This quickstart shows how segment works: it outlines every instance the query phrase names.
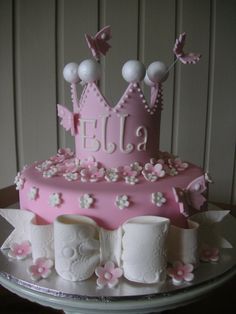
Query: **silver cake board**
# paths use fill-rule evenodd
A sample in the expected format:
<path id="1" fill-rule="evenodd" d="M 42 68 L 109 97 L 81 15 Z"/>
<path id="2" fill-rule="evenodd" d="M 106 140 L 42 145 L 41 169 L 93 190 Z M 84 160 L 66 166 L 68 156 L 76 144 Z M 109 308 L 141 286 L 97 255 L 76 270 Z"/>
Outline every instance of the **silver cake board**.
<path id="1" fill-rule="evenodd" d="M 232 216 L 228 216 L 224 230 L 228 233 L 227 239 L 233 244 L 233 249 L 221 249 L 220 261 L 216 263 L 201 263 L 194 273 L 196 278 L 190 283 L 183 283 L 175 286 L 169 278 L 164 283 L 151 285 L 137 284 L 122 278 L 119 283 L 115 288 L 108 288 L 98 289 L 95 276 L 86 281 L 78 282 L 73 282 L 67 281 L 57 275 L 54 270 L 52 274 L 48 279 L 44 279 L 37 282 L 32 281 L 27 271 L 28 266 L 32 264 L 32 260 L 30 258 L 23 261 L 9 260 L 7 255 L 7 251 L 0 252 L 0 284 L 7 289 L 20 296 L 36 303 L 57 309 L 62 309 L 65 313 L 76 314 L 113 313 L 133 313 L 137 314 L 154 312 L 158 312 L 187 304 L 205 295 L 226 282 L 236 274 L 236 235 L 235 237 L 236 224 L 235 220 Z M 0 228 L 1 232 L 0 241 L 4 240 L 12 228 L 2 219 L 0 219 Z"/>

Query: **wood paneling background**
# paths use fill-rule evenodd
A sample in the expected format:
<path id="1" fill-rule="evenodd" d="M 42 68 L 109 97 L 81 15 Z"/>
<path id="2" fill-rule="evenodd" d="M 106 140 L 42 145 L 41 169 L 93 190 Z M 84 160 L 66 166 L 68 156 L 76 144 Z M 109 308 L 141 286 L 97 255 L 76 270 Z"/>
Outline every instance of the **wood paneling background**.
<path id="1" fill-rule="evenodd" d="M 79 63 L 90 56 L 84 38 L 84 32 L 94 34 L 101 27 L 108 24 L 112 25 L 112 49 L 101 62 L 105 72 L 101 81 L 101 86 L 110 101 L 115 104 L 125 88 L 126 84 L 121 75 L 122 64 L 129 59 L 139 59 L 147 65 L 154 60 L 161 60 L 170 65 L 174 58 L 172 50 L 176 35 L 185 30 L 188 35 L 187 48 L 202 53 L 203 57 L 198 66 L 186 66 L 178 64 L 171 73 L 168 80 L 164 85 L 164 107 L 161 126 L 161 149 L 171 151 L 184 159 L 200 165 L 210 172 L 215 182 L 210 188 L 210 199 L 219 202 L 236 203 L 235 184 L 236 180 L 235 149 L 236 125 L 236 60 L 235 56 L 236 44 L 236 0 L 230 0 L 64 0 L 0 0 L 0 159 L 0 187 L 11 185 L 16 171 L 31 162 L 48 157 L 56 152 L 57 147 L 68 146 L 73 148 L 73 140 L 58 124 L 56 114 L 56 102 L 65 103 L 70 107 L 69 86 L 63 81 L 62 70 L 65 64 L 73 61 Z"/>

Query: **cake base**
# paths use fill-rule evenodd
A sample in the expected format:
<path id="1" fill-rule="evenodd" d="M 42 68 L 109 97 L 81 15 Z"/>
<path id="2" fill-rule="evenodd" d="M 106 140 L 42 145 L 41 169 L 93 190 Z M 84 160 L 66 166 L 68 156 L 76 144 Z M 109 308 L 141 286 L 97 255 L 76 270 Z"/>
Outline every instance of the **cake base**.
<path id="1" fill-rule="evenodd" d="M 201 263 L 199 267 L 195 272 L 195 278 L 193 282 L 189 283 L 184 283 L 178 286 L 174 285 L 170 279 L 161 284 L 147 285 L 131 283 L 124 279 L 120 280 L 119 285 L 113 289 L 106 288 L 102 289 L 97 289 L 95 277 L 82 282 L 72 282 L 64 280 L 54 272 L 50 278 L 34 283 L 29 277 L 26 270 L 28 265 L 33 262 L 30 258 L 24 261 L 9 261 L 6 252 L 0 252 L 0 283 L 6 288 L 22 297 L 46 306 L 52 307 L 58 309 L 62 309 L 67 313 L 78 313 L 82 314 L 103 313 L 120 313 L 125 311 L 125 313 L 147 313 L 161 311 L 187 304 L 203 296 L 224 283 L 236 274 L 236 239 L 232 232 L 236 227 L 236 220 L 231 215 L 223 227 L 228 233 L 231 229 L 233 237 L 230 240 L 234 248 L 221 250 L 221 257 L 219 263 Z M 9 233 L 9 226 L 1 219 L 0 226 L 3 234 Z"/>

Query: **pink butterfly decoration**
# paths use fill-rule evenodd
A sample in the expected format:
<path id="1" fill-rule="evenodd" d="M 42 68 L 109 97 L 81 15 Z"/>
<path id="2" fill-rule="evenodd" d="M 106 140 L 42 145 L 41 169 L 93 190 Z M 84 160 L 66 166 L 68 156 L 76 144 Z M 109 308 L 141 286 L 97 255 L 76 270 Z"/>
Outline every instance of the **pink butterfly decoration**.
<path id="1" fill-rule="evenodd" d="M 191 52 L 189 53 L 185 53 L 183 50 L 185 44 L 186 34 L 187 33 L 183 33 L 179 35 L 179 38 L 177 38 L 174 46 L 173 51 L 178 59 L 184 64 L 195 64 L 200 60 L 201 56 L 201 54 Z"/>
<path id="2" fill-rule="evenodd" d="M 66 131 L 71 131 L 71 134 L 72 136 L 76 134 L 77 132 L 77 126 L 79 122 L 79 117 L 78 113 L 74 113 L 70 111 L 65 107 L 59 104 L 57 106 L 58 111 L 58 115 L 61 119 L 61 120 L 60 124 L 64 127 Z"/>
<path id="3" fill-rule="evenodd" d="M 91 35 L 85 34 L 85 36 L 88 46 L 91 51 L 93 55 L 96 60 L 99 60 L 101 55 L 103 55 L 105 56 L 107 52 L 110 48 L 111 47 L 108 42 L 111 38 L 111 28 L 110 26 L 106 26 L 103 28 L 93 37 Z"/>
<path id="4" fill-rule="evenodd" d="M 181 213 L 186 217 L 190 216 L 191 207 L 195 209 L 200 210 L 202 205 L 205 203 L 206 199 L 202 194 L 206 189 L 206 186 L 204 176 L 200 176 L 194 180 L 188 185 L 186 189 L 184 189 L 177 187 L 173 187 L 173 191 L 176 202 L 179 203 L 179 208 Z"/>

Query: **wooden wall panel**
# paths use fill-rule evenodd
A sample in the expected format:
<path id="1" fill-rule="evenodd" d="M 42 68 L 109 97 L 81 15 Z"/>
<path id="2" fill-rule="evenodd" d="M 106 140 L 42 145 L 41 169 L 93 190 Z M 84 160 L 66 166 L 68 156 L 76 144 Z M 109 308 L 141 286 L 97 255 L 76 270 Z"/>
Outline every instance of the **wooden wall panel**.
<path id="1" fill-rule="evenodd" d="M 235 74 L 236 70 L 235 52 L 236 4 L 235 0 L 136 0 L 24 0 L 16 1 L 0 0 L 0 38 L 1 42 L 0 53 L 1 80 L 0 89 L 0 138 L 1 148 L 0 186 L 5 186 L 11 183 L 17 169 L 17 165 L 22 166 L 37 159 L 46 158 L 57 150 L 57 146 L 74 148 L 73 138 L 57 123 L 56 108 L 57 102 L 72 108 L 70 97 L 70 86 L 63 80 L 62 71 L 66 63 L 73 62 L 79 63 L 83 60 L 91 57 L 84 38 L 84 33 L 95 34 L 102 26 L 110 24 L 112 28 L 112 48 L 101 62 L 104 71 L 101 81 L 101 87 L 109 101 L 114 104 L 118 101 L 127 85 L 122 77 L 121 70 L 126 60 L 139 58 L 147 66 L 155 60 L 160 60 L 170 65 L 174 58 L 172 51 L 176 36 L 183 31 L 187 32 L 187 50 L 198 51 L 203 55 L 201 62 L 195 66 L 177 65 L 164 85 L 164 108 L 161 125 L 161 149 L 177 153 L 184 159 L 203 166 L 210 172 L 215 182 L 210 188 L 210 199 L 222 202 L 236 202 L 235 181 L 236 183 L 235 160 L 236 110 L 234 92 L 236 88 Z"/>
<path id="2" fill-rule="evenodd" d="M 203 167 L 205 144 L 205 135 L 208 89 L 208 72 L 209 52 L 210 8 L 210 1 L 182 0 L 178 2 L 177 19 L 176 23 L 177 27 L 177 33 L 182 33 L 184 30 L 187 34 L 186 45 L 186 51 L 200 52 L 203 56 L 201 61 L 196 65 L 184 65 L 180 63 L 176 64 L 175 87 L 174 114 L 173 149 L 175 153 L 183 158 Z"/>
<path id="3" fill-rule="evenodd" d="M 100 14 L 100 26 L 108 25 L 112 25 L 112 37 L 114 38 L 111 42 L 112 48 L 102 61 L 103 73 L 103 77 L 101 81 L 101 86 L 109 102 L 113 105 L 115 105 L 121 97 L 127 86 L 127 82 L 123 79 L 121 71 L 124 63 L 131 59 L 137 59 L 138 53 L 138 0 L 128 0 L 130 1 L 122 0 L 118 1 L 114 0 L 101 0 Z"/>
<path id="4" fill-rule="evenodd" d="M 176 11 L 175 1 L 169 0 L 141 0 L 140 29 L 140 58 L 147 68 L 149 64 L 155 61 L 161 61 L 170 66 L 174 60 L 174 56 L 172 51 L 175 40 L 175 9 Z M 160 149 L 164 151 L 171 151 L 172 136 L 173 102 L 173 77 L 174 71 L 171 71 L 168 80 L 163 84 L 164 96 L 164 109 L 162 113 L 161 124 L 161 128 Z M 144 85 L 145 93 L 149 99 L 150 96 L 150 88 Z"/>
<path id="5" fill-rule="evenodd" d="M 15 141 L 14 107 L 14 94 L 13 61 L 13 20 L 12 16 L 13 10 L 12 5 L 12 1 L 4 0 L 0 2 L 0 70 L 0 111 L 0 184 L 0 188 L 12 184 L 17 170 L 17 163 Z"/>
<path id="6" fill-rule="evenodd" d="M 236 41 L 235 33 L 236 27 L 236 19 L 235 15 L 236 9 L 236 2 L 232 0 L 226 2 L 222 0 L 213 1 L 213 4 L 212 43 L 211 57 L 212 59 L 212 81 L 210 93 L 210 101 L 211 103 L 208 122 L 208 131 L 207 154 L 206 166 L 212 174 L 215 184 L 211 186 L 210 193 L 210 198 L 220 202 L 230 202 L 232 198 L 232 192 L 234 172 L 235 156 L 236 122 L 236 104 L 235 100 L 236 82 L 235 78 L 236 68 L 236 61 L 235 57 Z"/>
<path id="7" fill-rule="evenodd" d="M 57 146 L 56 121 L 56 116 L 55 69 L 55 0 L 44 0 L 40 1 L 32 0 L 15 1 L 15 50 L 16 72 L 15 82 L 16 86 L 17 130 L 17 135 L 19 146 L 19 160 L 21 168 L 25 164 L 36 160 L 49 157 L 48 155 L 54 154 Z"/>
<path id="8" fill-rule="evenodd" d="M 84 60 L 91 57 L 90 52 L 87 46 L 84 35 L 85 33 L 94 34 L 98 31 L 98 0 L 59 0 L 57 10 L 57 67 L 58 99 L 59 103 L 64 104 L 71 110 L 72 108 L 72 104 L 70 94 L 70 84 L 64 81 L 62 72 L 64 67 L 67 63 L 74 62 L 79 63 Z M 74 139 L 70 134 L 70 132 L 66 132 L 63 127 L 59 126 L 58 130 L 59 136 L 59 147 L 69 147 L 74 150 Z M 82 87 L 78 84 L 78 92 L 81 93 Z"/>

